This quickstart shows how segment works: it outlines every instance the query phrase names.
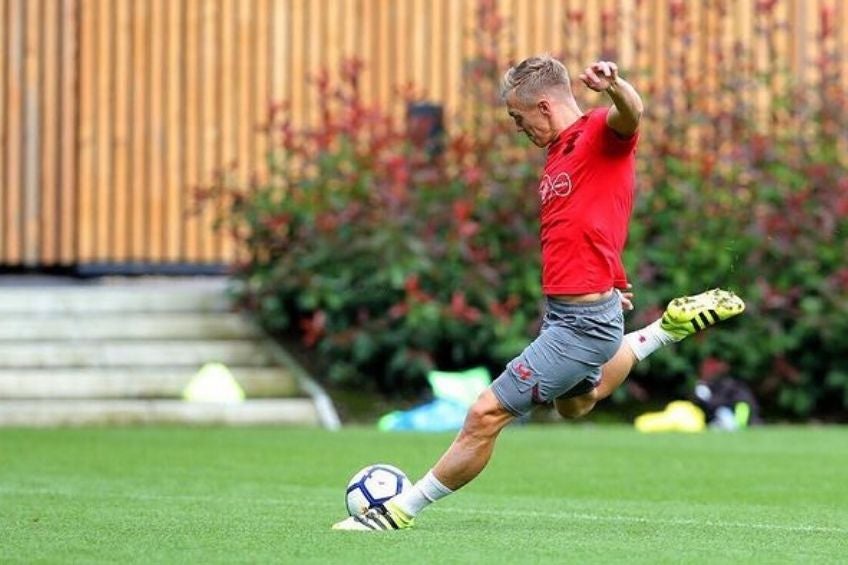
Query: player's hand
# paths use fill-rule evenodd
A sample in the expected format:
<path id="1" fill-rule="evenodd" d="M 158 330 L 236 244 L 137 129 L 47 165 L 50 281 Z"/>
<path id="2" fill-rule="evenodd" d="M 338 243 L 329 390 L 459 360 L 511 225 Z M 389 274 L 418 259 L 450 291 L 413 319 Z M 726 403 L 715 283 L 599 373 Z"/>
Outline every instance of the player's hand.
<path id="1" fill-rule="evenodd" d="M 598 61 L 588 66 L 579 76 L 580 80 L 590 89 L 598 92 L 602 92 L 606 90 L 615 83 L 618 77 L 618 67 L 614 62 L 608 61 Z"/>
<path id="2" fill-rule="evenodd" d="M 632 284 L 628 284 L 625 291 L 618 291 L 620 296 L 622 308 L 625 311 L 633 311 L 634 307 L 632 300 L 634 296 L 634 293 L 630 291 Z"/>

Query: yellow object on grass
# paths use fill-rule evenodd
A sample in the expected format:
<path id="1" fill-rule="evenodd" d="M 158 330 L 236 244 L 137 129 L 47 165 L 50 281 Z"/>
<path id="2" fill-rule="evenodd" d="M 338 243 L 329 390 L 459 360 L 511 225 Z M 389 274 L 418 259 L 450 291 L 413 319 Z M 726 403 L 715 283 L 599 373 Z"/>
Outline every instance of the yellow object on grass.
<path id="1" fill-rule="evenodd" d="M 643 414 L 636 418 L 634 424 L 637 430 L 644 432 L 700 432 L 706 429 L 706 415 L 697 405 L 687 401 L 675 401 L 668 404 L 663 411 Z"/>

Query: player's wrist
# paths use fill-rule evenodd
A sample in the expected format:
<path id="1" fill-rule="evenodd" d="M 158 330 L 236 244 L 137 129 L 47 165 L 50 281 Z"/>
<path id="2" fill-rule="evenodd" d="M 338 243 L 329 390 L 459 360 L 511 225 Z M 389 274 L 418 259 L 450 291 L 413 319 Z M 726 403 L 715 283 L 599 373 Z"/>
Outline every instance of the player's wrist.
<path id="1" fill-rule="evenodd" d="M 618 91 L 620 83 L 620 77 L 616 76 L 610 83 L 603 91 L 608 94 L 612 94 Z"/>

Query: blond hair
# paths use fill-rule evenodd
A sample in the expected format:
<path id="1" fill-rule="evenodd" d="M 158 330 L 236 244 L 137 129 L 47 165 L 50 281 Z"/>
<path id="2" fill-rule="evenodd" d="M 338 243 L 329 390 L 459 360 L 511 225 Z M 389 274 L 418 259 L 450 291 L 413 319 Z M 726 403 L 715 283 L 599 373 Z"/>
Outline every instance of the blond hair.
<path id="1" fill-rule="evenodd" d="M 500 93 L 503 100 L 512 92 L 522 104 L 533 104 L 543 92 L 554 93 L 563 96 L 571 96 L 570 79 L 566 67 L 558 60 L 547 54 L 527 58 L 504 73 L 501 83 Z"/>

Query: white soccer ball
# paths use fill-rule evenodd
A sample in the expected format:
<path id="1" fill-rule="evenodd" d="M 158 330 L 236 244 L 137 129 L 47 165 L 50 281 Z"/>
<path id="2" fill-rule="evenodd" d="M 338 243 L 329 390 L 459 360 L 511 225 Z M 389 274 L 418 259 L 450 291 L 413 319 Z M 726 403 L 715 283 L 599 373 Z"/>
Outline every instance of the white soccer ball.
<path id="1" fill-rule="evenodd" d="M 412 486 L 406 474 L 398 468 L 387 464 L 374 464 L 366 467 L 357 472 L 351 479 L 348 484 L 345 497 L 347 510 L 351 516 L 361 515 L 371 508 L 381 506 L 390 499 Z"/>

